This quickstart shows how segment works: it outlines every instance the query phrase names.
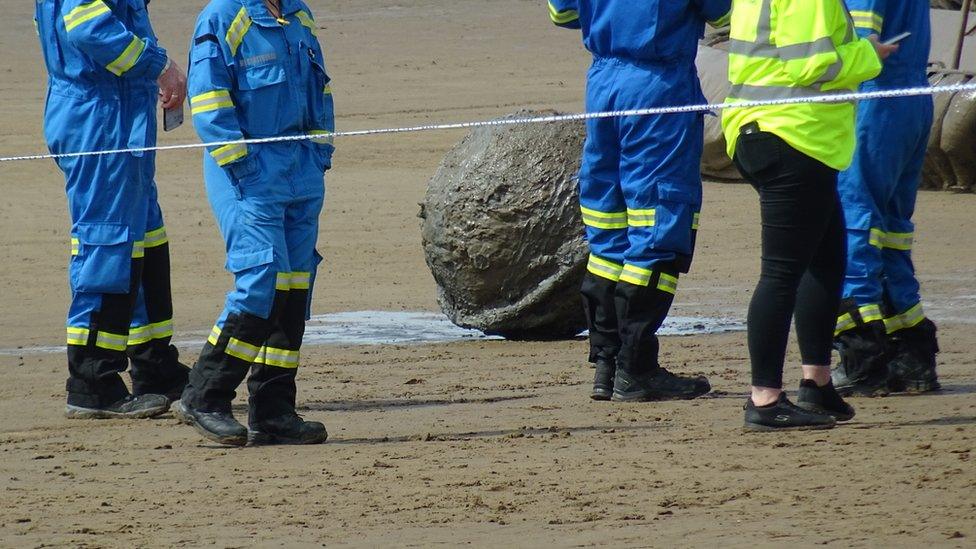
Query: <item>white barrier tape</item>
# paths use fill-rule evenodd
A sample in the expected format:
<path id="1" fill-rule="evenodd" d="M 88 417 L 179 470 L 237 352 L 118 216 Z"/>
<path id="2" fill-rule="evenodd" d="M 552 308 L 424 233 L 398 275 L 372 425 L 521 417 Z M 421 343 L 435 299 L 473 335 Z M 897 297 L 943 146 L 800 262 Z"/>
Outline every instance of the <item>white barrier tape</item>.
<path id="1" fill-rule="evenodd" d="M 728 109 L 800 104 L 853 102 L 858 100 L 943 94 L 947 93 L 976 92 L 976 83 L 935 86 L 927 86 L 866 92 L 855 92 L 814 96 L 802 98 L 776 99 L 742 102 L 664 107 L 517 118 L 507 118 L 490 120 L 378 129 L 334 132 L 331 136 L 337 138 L 447 130 L 525 124 L 565 122 L 604 118 L 718 111 Z M 322 135 L 296 135 L 202 143 L 197 143 L 53 154 L 46 154 L 0 157 L 0 163 L 142 152 L 180 150 L 239 144 L 257 144 L 322 139 Z"/>

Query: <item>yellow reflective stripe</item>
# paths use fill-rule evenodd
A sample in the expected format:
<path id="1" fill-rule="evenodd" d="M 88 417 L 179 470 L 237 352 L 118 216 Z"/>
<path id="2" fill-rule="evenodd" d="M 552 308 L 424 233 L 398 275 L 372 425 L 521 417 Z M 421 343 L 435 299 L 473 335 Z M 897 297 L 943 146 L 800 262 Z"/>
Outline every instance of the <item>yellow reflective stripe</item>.
<path id="1" fill-rule="evenodd" d="M 251 19 L 247 13 L 246 8 L 242 7 L 237 14 L 235 18 L 229 26 L 225 38 L 232 55 L 236 55 L 237 51 L 241 44 L 252 23 Z"/>
<path id="2" fill-rule="evenodd" d="M 856 323 L 850 314 L 851 313 L 844 313 L 843 315 L 839 316 L 835 328 L 835 336 L 856 326 Z"/>
<path id="3" fill-rule="evenodd" d="M 139 258 L 143 258 L 145 255 L 145 241 L 138 241 L 133 243 L 133 248 L 131 257 L 135 259 Z"/>
<path id="4" fill-rule="evenodd" d="M 276 277 L 275 289 L 281 291 L 288 291 L 290 288 L 291 273 L 278 273 Z"/>
<path id="5" fill-rule="evenodd" d="M 212 329 L 210 334 L 207 340 L 211 345 L 216 346 L 219 338 L 221 334 L 221 328 L 215 325 Z"/>
<path id="6" fill-rule="evenodd" d="M 882 230 L 875 228 L 871 228 L 869 235 L 869 243 L 870 245 L 878 248 L 882 248 L 885 240 L 885 234 Z"/>
<path id="7" fill-rule="evenodd" d="M 301 24 L 303 26 L 309 29 L 312 34 L 316 36 L 316 30 L 315 26 L 314 21 L 310 15 L 304 10 L 299 10 L 295 15 Z"/>
<path id="8" fill-rule="evenodd" d="M 165 338 L 173 336 L 173 321 L 167 320 L 142 326 L 138 326 L 130 327 L 128 338 L 128 344 L 129 346 L 142 344 L 152 340 Z"/>
<path id="9" fill-rule="evenodd" d="M 582 220 L 585 225 L 602 229 L 622 229 L 627 228 L 627 212 L 603 212 L 581 206 Z"/>
<path id="10" fill-rule="evenodd" d="M 605 260 L 590 253 L 587 268 L 588 272 L 615 282 L 619 280 L 621 272 L 625 266 L 609 261 Z"/>
<path id="11" fill-rule="evenodd" d="M 293 272 L 291 275 L 289 285 L 290 289 L 303 290 L 309 289 L 311 281 L 311 272 Z"/>
<path id="12" fill-rule="evenodd" d="M 111 12 L 110 8 L 101 0 L 96 0 L 87 4 L 80 5 L 63 17 L 66 32 L 69 32 L 83 23 L 99 16 Z"/>
<path id="13" fill-rule="evenodd" d="M 168 242 L 168 238 L 165 227 L 160 228 L 146 233 L 144 239 L 144 244 L 145 248 L 151 248 L 160 246 Z"/>
<path id="14" fill-rule="evenodd" d="M 700 217 L 700 213 L 696 213 L 693 215 L 692 228 L 694 230 L 698 230 L 699 228 Z"/>
<path id="15" fill-rule="evenodd" d="M 924 310 L 920 302 L 903 313 L 884 319 L 885 328 L 888 334 L 904 329 L 914 327 L 925 319 Z"/>
<path id="16" fill-rule="evenodd" d="M 320 144 L 333 144 L 333 139 L 332 132 L 325 130 L 312 130 L 308 132 L 308 135 L 313 136 L 312 142 Z M 320 137 L 313 137 L 318 136 Z"/>
<path id="17" fill-rule="evenodd" d="M 71 255 L 74 256 L 78 255 L 80 251 L 80 240 L 75 237 L 71 237 Z"/>
<path id="18" fill-rule="evenodd" d="M 145 48 L 145 43 L 139 38 L 134 36 L 131 42 L 119 57 L 106 66 L 106 69 L 117 76 L 120 76 L 134 67 L 140 56 L 143 52 Z"/>
<path id="19" fill-rule="evenodd" d="M 74 327 L 67 327 L 67 344 L 69 345 L 86 346 L 90 335 L 90 330 L 86 328 Z"/>
<path id="20" fill-rule="evenodd" d="M 853 20 L 855 27 L 874 30 L 879 33 L 882 31 L 883 25 L 883 18 L 880 14 L 871 11 L 851 10 L 850 14 Z"/>
<path id="21" fill-rule="evenodd" d="M 219 147 L 209 153 L 219 166 L 224 166 L 247 155 L 248 151 L 246 145 L 241 143 L 235 143 Z"/>
<path id="22" fill-rule="evenodd" d="M 95 344 L 97 347 L 117 351 L 126 351 L 127 343 L 128 336 L 125 334 L 115 334 L 102 331 L 98 331 Z"/>
<path id="23" fill-rule="evenodd" d="M 191 109 L 191 115 L 195 115 L 223 108 L 234 108 L 235 106 L 228 90 L 216 90 L 194 96 L 190 99 Z"/>
<path id="24" fill-rule="evenodd" d="M 885 233 L 883 236 L 882 246 L 885 248 L 907 251 L 912 249 L 914 233 Z"/>
<path id="25" fill-rule="evenodd" d="M 291 350 L 268 347 L 261 348 L 254 361 L 255 363 L 268 365 L 283 368 L 297 368 L 299 364 L 300 352 L 296 350 Z"/>
<path id="26" fill-rule="evenodd" d="M 674 276 L 664 273 L 659 273 L 659 281 L 657 285 L 657 289 L 674 295 L 676 293 L 678 278 Z"/>
<path id="27" fill-rule="evenodd" d="M 725 26 L 729 24 L 731 20 L 731 10 L 728 13 L 721 17 L 715 20 L 707 22 L 712 26 L 715 27 L 720 27 Z"/>
<path id="28" fill-rule="evenodd" d="M 560 11 L 550 2 L 548 2 L 548 6 L 551 20 L 557 24 L 565 24 L 573 21 L 579 18 L 578 11 L 570 9 L 564 11 Z"/>
<path id="29" fill-rule="evenodd" d="M 865 324 L 884 319 L 880 306 L 876 304 L 871 304 L 859 307 L 858 311 L 863 323 Z"/>
<path id="30" fill-rule="evenodd" d="M 225 353 L 248 362 L 253 362 L 260 352 L 260 348 L 235 338 L 231 337 L 228 341 L 227 345 L 225 349 Z"/>
<path id="31" fill-rule="evenodd" d="M 655 225 L 655 218 L 656 214 L 655 209 L 634 209 L 628 208 L 626 211 L 628 225 L 634 227 L 649 227 Z"/>
<path id="32" fill-rule="evenodd" d="M 323 89 L 323 94 L 328 95 L 332 95 L 332 91 L 331 84 L 326 84 Z"/>
<path id="33" fill-rule="evenodd" d="M 653 275 L 653 271 L 628 264 L 625 264 L 622 272 L 620 276 L 619 281 L 641 286 L 648 286 Z"/>

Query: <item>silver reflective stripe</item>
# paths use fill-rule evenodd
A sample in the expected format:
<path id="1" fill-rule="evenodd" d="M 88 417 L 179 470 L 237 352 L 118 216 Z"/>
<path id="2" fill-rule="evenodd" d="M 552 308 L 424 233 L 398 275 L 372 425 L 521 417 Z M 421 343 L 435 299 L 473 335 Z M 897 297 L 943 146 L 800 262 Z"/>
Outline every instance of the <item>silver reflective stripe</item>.
<path id="1" fill-rule="evenodd" d="M 729 94 L 729 98 L 752 101 L 759 101 L 816 97 L 830 95 L 841 95 L 849 92 L 845 90 L 839 90 L 823 91 L 815 88 L 807 87 L 772 86 L 759 86 L 744 84 L 733 84 Z"/>
<path id="2" fill-rule="evenodd" d="M 835 61 L 816 82 L 822 84 L 833 81 L 839 76 L 844 64 L 842 58 L 838 55 L 836 63 Z"/>
<path id="3" fill-rule="evenodd" d="M 829 36 L 810 42 L 779 47 L 765 42 L 758 42 L 754 43 L 746 41 L 731 39 L 729 43 L 729 53 L 762 58 L 776 58 L 786 61 L 808 58 L 818 54 L 834 52 L 835 48 Z"/>

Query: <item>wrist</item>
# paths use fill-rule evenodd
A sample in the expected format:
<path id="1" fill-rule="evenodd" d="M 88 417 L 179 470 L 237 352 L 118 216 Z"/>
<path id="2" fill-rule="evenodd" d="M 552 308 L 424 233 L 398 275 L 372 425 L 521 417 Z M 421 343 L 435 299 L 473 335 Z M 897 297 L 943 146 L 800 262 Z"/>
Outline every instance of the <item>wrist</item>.
<path id="1" fill-rule="evenodd" d="M 159 74 L 159 77 L 161 77 L 169 70 L 172 65 L 173 64 L 172 59 L 167 56 L 166 59 L 165 63 L 162 69 Z"/>

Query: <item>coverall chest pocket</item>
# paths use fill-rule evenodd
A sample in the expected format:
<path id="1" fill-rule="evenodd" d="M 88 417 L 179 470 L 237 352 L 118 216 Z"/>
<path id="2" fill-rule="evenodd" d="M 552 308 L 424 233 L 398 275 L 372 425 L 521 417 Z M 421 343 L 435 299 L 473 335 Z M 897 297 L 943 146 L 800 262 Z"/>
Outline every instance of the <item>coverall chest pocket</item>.
<path id="1" fill-rule="evenodd" d="M 255 137 L 266 137 L 276 135 L 279 131 L 279 117 L 282 109 L 286 109 L 291 102 L 285 69 L 280 64 L 272 63 L 263 65 L 245 67 L 238 72 L 237 79 L 238 97 L 236 102 L 239 106 L 240 120 L 244 134 Z"/>

